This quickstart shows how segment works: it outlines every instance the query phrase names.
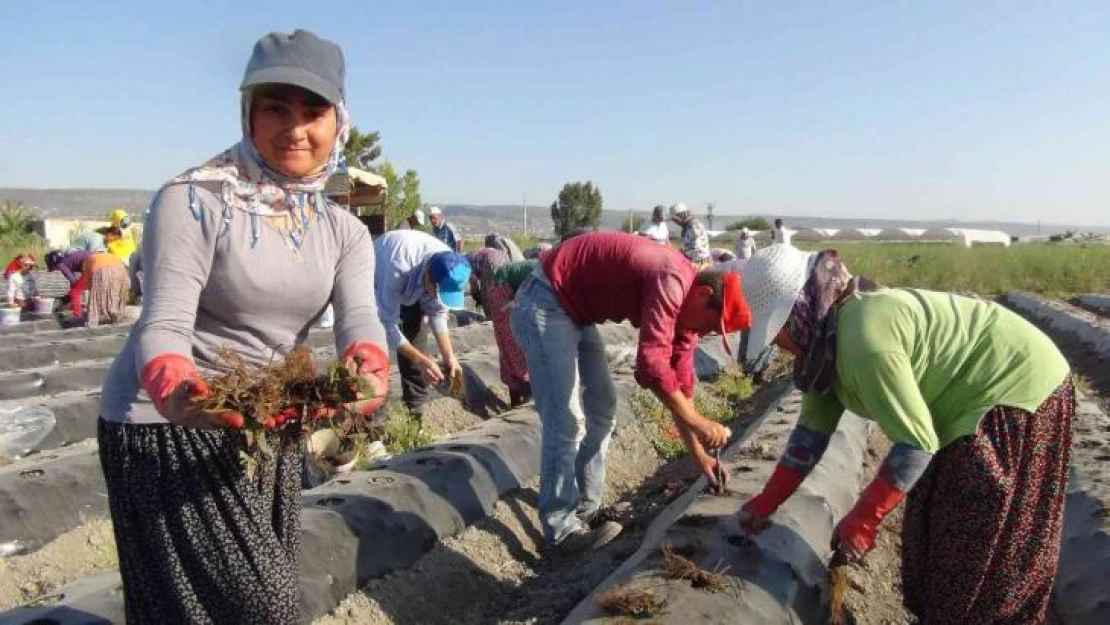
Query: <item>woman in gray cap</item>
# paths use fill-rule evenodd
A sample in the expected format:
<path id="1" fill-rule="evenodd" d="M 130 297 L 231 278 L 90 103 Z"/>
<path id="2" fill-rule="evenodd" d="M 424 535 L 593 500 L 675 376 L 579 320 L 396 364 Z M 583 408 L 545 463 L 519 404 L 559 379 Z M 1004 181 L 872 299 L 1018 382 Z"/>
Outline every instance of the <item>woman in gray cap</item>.
<path id="1" fill-rule="evenodd" d="M 354 217 L 326 200 L 323 184 L 336 169 L 350 126 L 344 103 L 344 59 L 338 46 L 300 29 L 291 35 L 271 33 L 257 42 L 241 85 L 243 138 L 229 150 L 171 180 L 158 193 L 147 214 L 142 259 L 145 270 L 144 312 L 109 371 L 102 394 L 98 438 L 117 546 L 128 623 L 220 623 L 291 624 L 300 622 L 298 572 L 301 455 L 293 436 L 281 435 L 282 424 L 264 434 L 275 454 L 250 475 L 241 464 L 243 415 L 203 413 L 192 400 L 210 393 L 206 376 L 221 369 L 220 350 L 227 346 L 250 364 L 265 364 L 300 342 L 330 301 L 335 309 L 334 341 L 343 361 L 371 384 L 376 393 L 344 409 L 366 413 L 381 406 L 388 383 L 388 358 L 373 295 L 374 257 L 368 230 Z"/>

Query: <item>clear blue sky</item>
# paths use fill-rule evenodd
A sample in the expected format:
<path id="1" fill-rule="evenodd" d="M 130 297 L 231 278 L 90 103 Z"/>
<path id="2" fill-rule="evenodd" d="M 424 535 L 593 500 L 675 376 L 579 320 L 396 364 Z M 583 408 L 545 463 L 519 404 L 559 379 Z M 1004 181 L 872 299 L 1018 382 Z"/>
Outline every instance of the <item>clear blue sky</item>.
<path id="1" fill-rule="evenodd" d="M 360 128 L 381 130 L 386 155 L 398 165 L 418 169 L 429 201 L 474 203 L 549 203 L 565 181 L 590 178 L 600 185 L 609 209 L 683 201 L 696 207 L 715 199 L 721 212 L 854 217 L 997 219 L 1110 225 L 1110 2 L 635 2 L 264 2 L 95 2 L 64 0 L 20 2 L 1 21 L 0 186 L 151 188 L 238 140 L 237 85 L 254 41 L 267 31 L 306 27 L 341 44 L 347 58 L 350 107 Z"/>

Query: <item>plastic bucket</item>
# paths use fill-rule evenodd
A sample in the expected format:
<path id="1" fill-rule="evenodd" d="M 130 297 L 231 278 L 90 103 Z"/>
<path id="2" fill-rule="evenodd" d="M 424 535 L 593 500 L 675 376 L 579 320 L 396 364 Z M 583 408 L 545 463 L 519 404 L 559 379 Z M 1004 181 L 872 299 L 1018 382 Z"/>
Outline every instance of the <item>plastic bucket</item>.
<path id="1" fill-rule="evenodd" d="M 16 307 L 2 307 L 0 310 L 0 326 L 13 326 L 19 324 L 21 320 L 21 309 Z"/>
<path id="2" fill-rule="evenodd" d="M 37 314 L 49 314 L 53 313 L 55 301 L 55 298 L 37 297 L 34 301 L 34 306 L 33 311 Z"/>

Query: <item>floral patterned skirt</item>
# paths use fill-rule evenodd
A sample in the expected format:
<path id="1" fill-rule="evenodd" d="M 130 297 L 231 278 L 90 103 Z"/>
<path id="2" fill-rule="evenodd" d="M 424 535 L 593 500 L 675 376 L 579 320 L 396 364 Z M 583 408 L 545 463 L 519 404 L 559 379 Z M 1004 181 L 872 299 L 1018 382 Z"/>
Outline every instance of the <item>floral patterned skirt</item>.
<path id="1" fill-rule="evenodd" d="M 975 435 L 958 440 L 938 453 L 908 498 L 902 531 L 903 583 L 906 607 L 926 625 L 941 623 L 1044 623 L 1057 571 L 1071 442 L 1071 419 L 1076 405 L 1071 376 L 1033 413 L 1010 407 L 996 407 L 984 416 Z"/>
<path id="2" fill-rule="evenodd" d="M 260 467 L 253 479 L 248 479 L 238 457 L 240 434 L 226 430 L 189 428 L 167 424 L 133 424 L 100 421 L 97 426 L 100 457 L 105 476 L 123 586 L 127 624 L 257 624 L 292 625 L 300 622 L 298 572 L 301 454 L 294 445 Z"/>
<path id="3" fill-rule="evenodd" d="M 98 269 L 92 273 L 90 281 L 87 316 L 87 327 L 94 327 L 108 323 L 118 323 L 123 321 L 123 313 L 130 296 L 131 279 L 127 269 L 122 266 L 116 267 L 107 267 Z"/>
<path id="4" fill-rule="evenodd" d="M 513 300 L 513 293 L 507 285 L 496 285 L 485 291 L 488 302 L 486 312 L 491 318 L 499 354 L 501 381 L 515 392 L 525 392 L 530 389 L 526 359 L 512 334 L 510 326 L 510 305 Z"/>

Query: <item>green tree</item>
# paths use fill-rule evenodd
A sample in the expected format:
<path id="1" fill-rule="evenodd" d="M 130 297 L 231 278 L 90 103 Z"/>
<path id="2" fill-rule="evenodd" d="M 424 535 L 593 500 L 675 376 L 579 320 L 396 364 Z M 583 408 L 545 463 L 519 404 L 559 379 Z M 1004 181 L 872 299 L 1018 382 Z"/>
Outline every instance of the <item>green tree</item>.
<path id="1" fill-rule="evenodd" d="M 385 179 L 388 188 L 386 200 L 383 206 L 387 229 L 399 227 L 416 209 L 422 208 L 422 199 L 419 176 L 415 170 L 409 169 L 402 175 L 398 173 L 396 166 L 390 160 L 384 160 L 378 168 L 377 173 Z"/>
<path id="2" fill-rule="evenodd" d="M 387 228 L 392 228 L 400 221 L 404 219 L 402 204 L 404 197 L 403 189 L 400 183 L 400 177 L 391 161 L 385 159 L 378 168 L 377 173 L 385 179 L 387 186 L 387 196 L 382 208 L 385 216 Z"/>
<path id="3" fill-rule="evenodd" d="M 725 230 L 732 231 L 739 230 L 746 227 L 750 230 L 757 231 L 764 231 L 773 229 L 772 224 L 762 217 L 748 217 L 733 223 L 727 226 Z"/>
<path id="4" fill-rule="evenodd" d="M 378 166 L 373 163 L 381 156 L 382 150 L 380 144 L 380 133 L 376 131 L 365 133 L 361 132 L 353 125 L 350 130 L 350 135 L 344 151 L 348 166 L 352 166 L 371 171 L 377 172 Z"/>
<path id="5" fill-rule="evenodd" d="M 416 171 L 412 169 L 407 169 L 400 184 L 403 194 L 402 204 L 403 218 L 406 218 L 418 209 L 422 208 L 422 202 L 420 190 L 420 182 L 419 177 Z"/>
<path id="6" fill-rule="evenodd" d="M 33 216 L 22 202 L 14 201 L 4 201 L 0 208 L 0 237 L 22 236 L 28 233 L 30 222 Z"/>
<path id="7" fill-rule="evenodd" d="M 17 254 L 24 253 L 30 253 L 39 256 L 47 250 L 46 240 L 31 231 L 31 221 L 35 216 L 25 205 L 17 201 L 4 201 L 0 206 L 0 258 L 5 262 Z"/>
<path id="8" fill-rule="evenodd" d="M 598 187 L 594 186 L 591 180 L 584 183 L 578 182 L 565 184 L 558 197 L 557 201 L 552 203 L 550 210 L 556 236 L 561 237 L 578 228 L 586 227 L 596 229 L 600 218 L 603 205 L 602 196 Z"/>

